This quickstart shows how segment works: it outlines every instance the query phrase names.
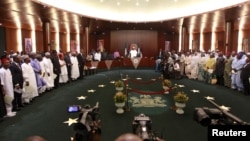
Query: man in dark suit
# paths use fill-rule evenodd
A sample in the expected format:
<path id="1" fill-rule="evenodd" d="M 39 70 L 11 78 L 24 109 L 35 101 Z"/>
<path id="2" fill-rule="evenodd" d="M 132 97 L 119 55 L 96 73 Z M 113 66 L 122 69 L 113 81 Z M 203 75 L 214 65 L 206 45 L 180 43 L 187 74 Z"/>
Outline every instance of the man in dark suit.
<path id="1" fill-rule="evenodd" d="M 244 88 L 244 94 L 246 95 L 250 95 L 250 81 L 249 83 L 250 79 L 250 54 L 248 54 L 246 59 L 246 63 L 243 67 L 241 73 L 241 78 Z"/>
<path id="2" fill-rule="evenodd" d="M 68 73 L 69 82 L 71 82 L 71 68 L 72 64 L 70 58 L 70 52 L 66 52 L 64 55 L 64 60 L 66 64 Z"/>
<path id="3" fill-rule="evenodd" d="M 12 76 L 12 80 L 14 88 L 14 99 L 12 103 L 13 105 L 13 111 L 19 111 L 21 106 L 22 107 L 23 107 L 22 98 L 22 91 L 24 79 L 23 80 L 23 75 L 22 71 L 21 66 L 22 57 L 19 55 L 14 55 L 13 58 L 13 62 L 10 64 L 10 68 L 9 68 L 11 72 Z"/>
<path id="4" fill-rule="evenodd" d="M 77 54 L 77 59 L 79 63 L 79 69 L 80 75 L 78 79 L 83 79 L 84 75 L 83 76 L 84 71 L 84 67 L 86 60 L 86 56 L 83 51 L 83 48 L 82 50 L 81 48 L 80 53 Z"/>
<path id="5" fill-rule="evenodd" d="M 59 87 L 59 76 L 61 73 L 61 67 L 59 62 L 59 58 L 56 50 L 52 50 L 51 59 L 53 66 L 53 73 L 57 75 L 56 76 L 54 80 L 54 87 L 57 88 Z"/>

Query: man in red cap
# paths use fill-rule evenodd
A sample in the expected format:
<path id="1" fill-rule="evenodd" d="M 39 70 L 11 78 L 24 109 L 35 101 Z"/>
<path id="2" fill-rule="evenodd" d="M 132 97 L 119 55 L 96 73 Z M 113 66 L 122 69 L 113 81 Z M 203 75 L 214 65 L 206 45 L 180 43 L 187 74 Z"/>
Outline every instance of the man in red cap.
<path id="1" fill-rule="evenodd" d="M 7 114 L 5 115 L 8 117 L 12 117 L 16 115 L 16 112 L 12 112 L 12 108 L 13 108 L 12 102 L 14 98 L 14 91 L 13 87 L 12 76 L 11 72 L 9 68 L 10 66 L 10 62 L 8 58 L 3 58 L 1 59 L 2 67 L 0 70 L 0 75 L 1 89 L 2 93 L 4 96 L 5 103 L 6 107 Z"/>

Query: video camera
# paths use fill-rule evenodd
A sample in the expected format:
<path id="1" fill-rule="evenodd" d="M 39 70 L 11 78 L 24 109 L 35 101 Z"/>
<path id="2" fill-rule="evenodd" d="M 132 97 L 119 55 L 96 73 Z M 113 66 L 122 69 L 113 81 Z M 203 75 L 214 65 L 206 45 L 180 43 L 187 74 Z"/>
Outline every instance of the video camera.
<path id="1" fill-rule="evenodd" d="M 92 141 L 93 136 L 96 134 L 100 135 L 101 134 L 99 114 L 99 104 L 98 101 L 94 107 L 92 107 L 88 104 L 84 105 L 83 107 L 78 105 L 74 105 L 68 106 L 67 111 L 70 113 L 79 113 L 78 121 L 79 122 L 74 125 L 74 129 L 75 133 L 74 138 L 75 141 Z"/>
<path id="2" fill-rule="evenodd" d="M 132 123 L 132 127 L 133 133 L 137 135 L 144 141 L 157 141 L 158 139 L 155 135 L 155 133 L 153 133 L 152 128 L 152 123 L 151 119 L 147 116 L 143 114 L 139 114 L 139 115 L 134 117 L 134 119 Z"/>
<path id="3" fill-rule="evenodd" d="M 206 107 L 200 108 L 195 108 L 193 118 L 194 120 L 203 126 L 216 125 L 250 125 L 250 124 L 242 120 L 234 115 L 230 113 L 225 110 L 221 109 L 216 103 L 211 100 L 207 100 L 215 106 L 218 108 L 210 108 Z"/>

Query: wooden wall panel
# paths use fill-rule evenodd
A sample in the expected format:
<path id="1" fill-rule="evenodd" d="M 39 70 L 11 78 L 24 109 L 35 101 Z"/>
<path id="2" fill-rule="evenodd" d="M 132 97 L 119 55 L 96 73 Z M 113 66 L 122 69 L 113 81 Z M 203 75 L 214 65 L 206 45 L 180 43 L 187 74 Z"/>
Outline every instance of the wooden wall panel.
<path id="1" fill-rule="evenodd" d="M 25 38 L 31 38 L 33 42 L 33 40 L 34 40 L 31 35 L 31 30 L 23 29 L 21 29 L 21 33 L 22 45 L 22 49 L 25 50 Z M 37 43 L 32 42 L 32 51 L 36 50 L 35 49 L 35 45 L 33 45 Z"/>
<path id="2" fill-rule="evenodd" d="M 224 40 L 225 39 L 224 35 L 224 31 L 220 32 L 216 32 L 215 34 L 217 35 L 215 35 L 217 44 L 216 48 L 218 48 L 218 50 L 225 52 L 226 50 L 226 48 Z"/>
<path id="3" fill-rule="evenodd" d="M 202 44 L 201 46 L 200 37 L 200 33 L 197 33 L 193 34 L 193 40 L 191 41 L 192 43 L 191 44 L 191 48 L 190 46 L 188 50 L 185 51 L 187 51 L 194 48 L 196 45 L 195 46 L 196 42 L 198 44 L 197 47 L 202 50 L 205 50 L 203 46 Z"/>
<path id="4" fill-rule="evenodd" d="M 158 32 L 158 36 L 157 34 L 158 37 L 158 41 L 157 39 L 158 45 L 155 49 L 157 50 L 158 53 L 160 49 L 164 50 L 165 48 L 165 41 L 167 37 L 166 38 L 166 33 L 164 32 Z M 157 56 L 157 55 L 158 54 L 154 55 Z"/>
<path id="5" fill-rule="evenodd" d="M 128 47 L 129 45 L 134 43 L 141 47 L 141 50 L 144 57 L 146 56 L 148 57 L 155 56 L 157 53 L 158 52 L 157 47 L 157 38 L 158 36 L 156 31 L 138 30 L 125 30 L 121 31 L 112 31 L 110 34 L 111 41 L 110 46 L 110 50 L 114 51 L 116 48 L 122 54 L 120 55 L 124 55 L 124 49 L 126 45 Z"/>
<path id="6" fill-rule="evenodd" d="M 203 40 L 203 44 L 200 46 L 203 46 L 205 52 L 206 51 L 211 50 L 211 42 L 212 36 L 211 38 L 211 33 L 210 32 L 208 33 L 203 33 L 203 38 L 204 36 Z"/>
<path id="7" fill-rule="evenodd" d="M 6 33 L 6 51 L 10 52 L 8 51 L 13 50 L 14 52 L 18 51 L 17 48 L 18 43 L 17 36 L 17 30 L 16 28 L 12 28 L 6 27 L 6 31 L 5 29 Z"/>
<path id="8" fill-rule="evenodd" d="M 238 30 L 234 30 L 233 35 L 233 39 L 232 37 L 233 42 L 233 46 L 229 49 L 232 51 L 237 51 L 238 43 L 238 35 L 239 31 Z"/>
<path id="9" fill-rule="evenodd" d="M 67 37 L 65 33 L 60 33 L 59 35 L 60 41 L 59 45 L 60 43 L 60 50 L 64 51 L 62 52 L 67 52 L 68 51 L 67 48 L 67 38 L 65 37 Z"/>
<path id="10" fill-rule="evenodd" d="M 35 33 L 36 39 L 36 43 L 37 51 L 43 52 L 48 49 L 44 49 L 43 42 L 43 32 L 41 31 L 36 31 Z"/>

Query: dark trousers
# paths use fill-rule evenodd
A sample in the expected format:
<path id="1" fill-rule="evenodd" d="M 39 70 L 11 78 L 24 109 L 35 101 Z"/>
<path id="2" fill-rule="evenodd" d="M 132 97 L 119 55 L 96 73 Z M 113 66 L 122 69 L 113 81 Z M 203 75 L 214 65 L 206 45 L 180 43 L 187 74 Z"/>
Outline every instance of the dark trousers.
<path id="1" fill-rule="evenodd" d="M 68 78 L 70 82 L 71 80 L 71 67 L 69 65 L 67 68 L 68 74 Z"/>
<path id="2" fill-rule="evenodd" d="M 0 93 L 0 120 L 5 116 L 7 112 L 6 113 L 6 108 L 3 96 L 1 92 Z"/>
<path id="3" fill-rule="evenodd" d="M 217 83 L 219 85 L 224 86 L 224 79 L 223 75 L 216 75 Z"/>
<path id="4" fill-rule="evenodd" d="M 22 93 L 20 93 L 14 92 L 14 98 L 12 102 L 13 108 L 13 109 L 17 109 L 17 108 L 21 107 L 22 103 Z"/>
<path id="5" fill-rule="evenodd" d="M 174 71 L 174 79 L 181 79 L 181 76 L 180 71 Z"/>
<path id="6" fill-rule="evenodd" d="M 244 90 L 244 94 L 246 95 L 250 95 L 250 86 L 249 79 L 243 79 L 242 82 L 243 82 Z"/>
<path id="7" fill-rule="evenodd" d="M 59 87 L 59 78 L 60 74 L 55 74 L 57 75 L 55 79 L 54 80 L 54 86 L 55 88 Z"/>
<path id="8" fill-rule="evenodd" d="M 84 70 L 84 66 L 79 66 L 79 72 L 80 74 L 79 79 L 83 79 L 84 75 L 83 76 L 84 71 L 82 70 Z"/>

